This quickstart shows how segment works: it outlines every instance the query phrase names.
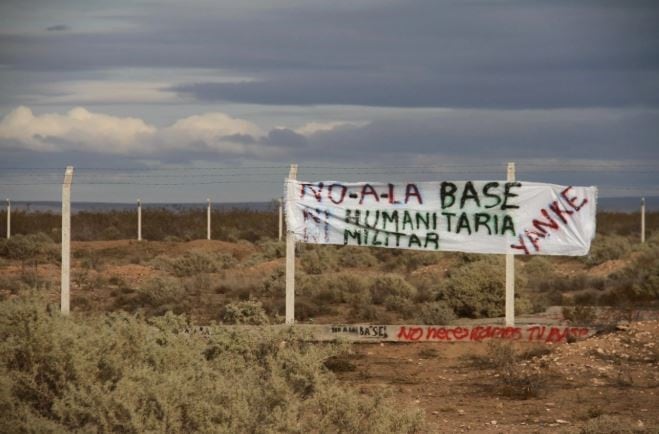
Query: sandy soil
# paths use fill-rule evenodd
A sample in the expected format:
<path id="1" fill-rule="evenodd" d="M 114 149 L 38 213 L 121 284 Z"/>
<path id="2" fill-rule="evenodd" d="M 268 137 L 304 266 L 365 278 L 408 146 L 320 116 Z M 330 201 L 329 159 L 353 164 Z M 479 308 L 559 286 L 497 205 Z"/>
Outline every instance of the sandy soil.
<path id="1" fill-rule="evenodd" d="M 634 324 L 627 330 L 595 337 L 575 343 L 555 345 L 551 352 L 519 363 L 516 369 L 537 374 L 544 383 L 539 388 L 539 396 L 522 399 L 511 397 L 501 389 L 502 372 L 474 361 L 474 357 L 483 356 L 489 348 L 487 343 L 465 343 L 367 344 L 353 345 L 354 354 L 348 358 L 355 370 L 336 373 L 342 381 L 357 387 L 366 393 L 372 389 L 386 388 L 392 391 L 394 399 L 402 405 L 414 405 L 423 409 L 428 420 L 435 425 L 436 432 L 532 433 L 577 432 L 592 418 L 601 415 L 612 415 L 638 427 L 659 427 L 659 321 Z M 519 344 L 517 350 L 539 350 L 529 344 Z"/>

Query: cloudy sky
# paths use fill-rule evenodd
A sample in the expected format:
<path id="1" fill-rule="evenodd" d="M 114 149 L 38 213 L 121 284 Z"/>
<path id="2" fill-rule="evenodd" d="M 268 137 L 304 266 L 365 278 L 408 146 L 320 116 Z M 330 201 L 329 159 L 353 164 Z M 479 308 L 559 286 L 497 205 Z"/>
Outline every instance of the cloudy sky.
<path id="1" fill-rule="evenodd" d="M 196 202 L 209 197 L 219 201 L 267 200 L 280 195 L 287 164 L 297 162 L 303 178 L 352 180 L 503 179 L 506 161 L 516 161 L 521 180 L 598 185 L 603 196 L 659 195 L 659 1 L 550 0 L 380 0 L 192 1 L 2 0 L 0 8 L 0 193 L 18 200 L 57 200 L 61 172 L 15 170 L 19 168 L 61 168 L 70 163 L 78 168 L 73 200 L 132 201 L 137 195 L 148 201 Z"/>

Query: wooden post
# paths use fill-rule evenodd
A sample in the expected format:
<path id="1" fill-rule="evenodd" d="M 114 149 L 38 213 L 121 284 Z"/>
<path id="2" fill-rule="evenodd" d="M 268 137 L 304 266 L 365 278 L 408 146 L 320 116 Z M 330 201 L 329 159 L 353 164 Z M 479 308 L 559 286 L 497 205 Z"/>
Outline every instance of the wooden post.
<path id="1" fill-rule="evenodd" d="M 645 201 L 645 197 L 641 198 L 641 243 L 645 243 L 645 207 L 646 209 Z"/>
<path id="2" fill-rule="evenodd" d="M 142 218 L 141 201 L 138 197 L 137 202 L 137 239 L 138 241 L 142 241 Z"/>
<path id="3" fill-rule="evenodd" d="M 515 322 L 515 307 L 514 303 L 515 285 L 515 278 L 514 255 L 511 253 L 507 253 L 505 259 L 505 326 L 514 326 Z M 509 162 L 507 166 L 507 181 L 511 182 L 515 181 L 516 174 L 515 173 L 515 162 Z"/>
<path id="4" fill-rule="evenodd" d="M 11 203 L 9 198 L 6 199 L 7 206 L 6 204 L 7 211 L 6 232 L 6 238 L 10 240 L 11 234 Z"/>
<path id="5" fill-rule="evenodd" d="M 286 237 L 286 280 L 285 307 L 285 324 L 294 324 L 294 308 L 295 286 L 295 237 L 294 232 L 287 228 Z M 297 164 L 291 164 L 288 179 L 294 181 L 297 177 Z M 295 199 L 295 190 L 287 184 L 287 208 L 289 202 Z"/>
<path id="6" fill-rule="evenodd" d="M 278 240 L 280 241 L 282 240 L 283 226 L 283 203 L 282 198 L 279 198 L 278 202 L 279 206 L 278 211 Z"/>
<path id="7" fill-rule="evenodd" d="M 70 311 L 70 242 L 71 234 L 70 230 L 71 216 L 70 202 L 71 190 L 71 186 L 73 175 L 73 166 L 67 166 L 62 187 L 62 224 L 61 235 L 62 241 L 61 276 L 61 314 L 68 315 Z"/>
<path id="8" fill-rule="evenodd" d="M 211 202 L 210 198 L 207 198 L 207 240 L 211 240 Z"/>

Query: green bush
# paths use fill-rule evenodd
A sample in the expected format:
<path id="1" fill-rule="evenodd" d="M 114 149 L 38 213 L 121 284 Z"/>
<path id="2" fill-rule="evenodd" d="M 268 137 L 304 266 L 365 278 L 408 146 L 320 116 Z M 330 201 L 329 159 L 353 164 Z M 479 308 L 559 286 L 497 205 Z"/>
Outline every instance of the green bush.
<path id="1" fill-rule="evenodd" d="M 124 313 L 85 317 L 50 314 L 43 300 L 25 295 L 0 304 L 0 432 L 202 432 L 235 433 L 297 432 L 410 433 L 427 431 L 420 412 L 392 406 L 386 397 L 364 395 L 338 385 L 322 362 L 340 353 L 341 349 L 333 345 L 318 345 L 307 342 L 291 329 L 256 328 L 252 330 L 229 330 L 215 326 L 205 335 L 185 331 L 193 329 L 184 317 L 170 314 L 145 321 Z"/>
<path id="2" fill-rule="evenodd" d="M 503 262 L 498 258 L 488 258 L 469 262 L 454 270 L 450 270 L 449 277 L 439 284 L 437 299 L 446 302 L 458 316 L 475 317 L 498 317 L 504 314 L 505 279 Z M 516 295 L 516 305 L 525 308 L 530 307 L 519 292 Z M 516 287 L 523 287 L 520 277 L 516 278 Z"/>
<path id="3" fill-rule="evenodd" d="M 482 260 L 474 262 L 469 262 L 456 270 L 451 271 L 448 278 L 441 285 L 438 298 L 445 301 L 459 316 L 476 317 L 493 317 L 502 315 L 504 307 L 504 272 L 502 266 L 491 261 Z"/>

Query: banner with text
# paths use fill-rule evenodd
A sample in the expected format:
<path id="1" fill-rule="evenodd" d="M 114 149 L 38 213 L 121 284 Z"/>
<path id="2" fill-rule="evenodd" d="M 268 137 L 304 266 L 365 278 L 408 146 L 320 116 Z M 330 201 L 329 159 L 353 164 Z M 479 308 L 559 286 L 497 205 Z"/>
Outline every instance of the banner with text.
<path id="1" fill-rule="evenodd" d="M 484 181 L 454 181 L 407 183 L 347 183 L 334 181 L 314 182 L 286 180 L 286 209 L 288 230 L 295 234 L 296 241 L 323 244 L 336 244 L 441 251 L 456 251 L 478 253 L 496 253 L 566 255 L 584 255 L 588 253 L 595 231 L 597 189 L 593 187 L 562 186 L 530 182 Z"/>

